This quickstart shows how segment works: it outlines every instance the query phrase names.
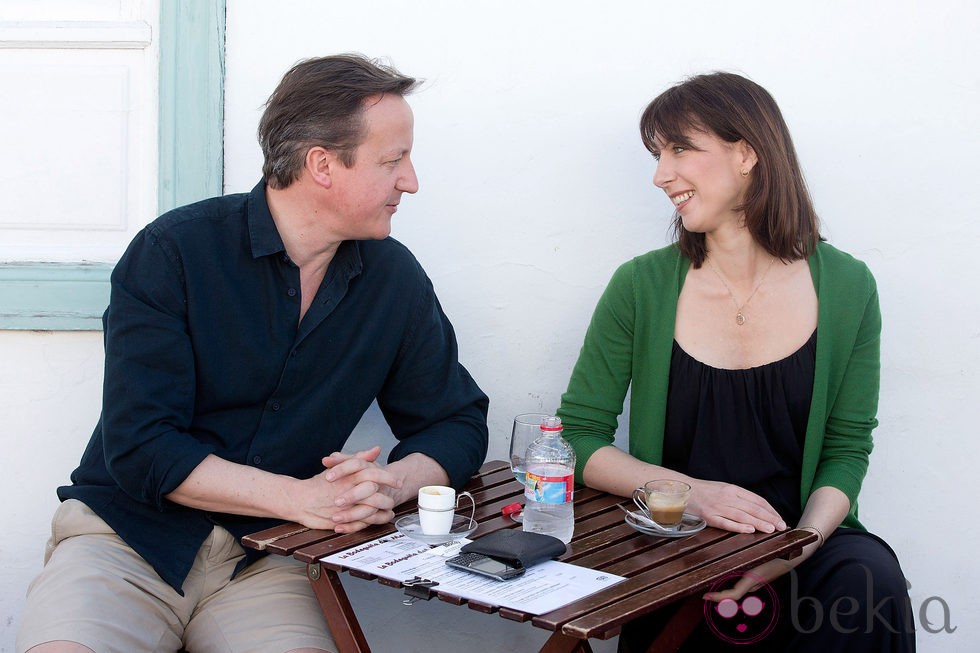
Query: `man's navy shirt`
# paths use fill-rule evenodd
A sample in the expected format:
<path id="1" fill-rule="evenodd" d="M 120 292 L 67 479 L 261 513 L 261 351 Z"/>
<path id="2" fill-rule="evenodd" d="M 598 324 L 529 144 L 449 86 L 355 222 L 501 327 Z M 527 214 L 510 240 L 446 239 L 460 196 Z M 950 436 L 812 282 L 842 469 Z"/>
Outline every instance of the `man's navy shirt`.
<path id="1" fill-rule="evenodd" d="M 183 507 L 165 499 L 208 454 L 272 472 L 305 479 L 323 470 L 320 458 L 341 449 L 362 415 L 375 398 L 398 442 L 388 461 L 420 451 L 444 467 L 453 486 L 462 486 L 484 461 L 488 443 L 486 419 L 488 399 L 458 361 L 455 334 L 415 256 L 396 240 L 342 242 L 312 303 L 300 323 L 300 269 L 289 260 L 267 204 L 263 182 L 250 193 L 214 198 L 169 212 L 150 224 L 136 237 L 112 273 L 110 304 L 104 316 L 105 374 L 102 415 L 69 486 L 59 487 L 58 496 L 83 500 L 179 592 L 199 548 L 216 523 L 239 537 L 271 525 L 269 520 L 205 512 Z"/>

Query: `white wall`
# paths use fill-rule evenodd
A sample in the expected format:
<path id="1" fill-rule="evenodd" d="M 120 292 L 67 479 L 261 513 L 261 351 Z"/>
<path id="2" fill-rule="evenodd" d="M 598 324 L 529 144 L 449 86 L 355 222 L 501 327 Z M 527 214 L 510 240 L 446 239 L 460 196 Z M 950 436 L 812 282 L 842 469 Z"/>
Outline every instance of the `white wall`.
<path id="1" fill-rule="evenodd" d="M 942 627 L 938 595 L 948 603 L 955 634 L 918 632 L 921 651 L 975 650 L 980 638 L 974 547 L 980 533 L 975 521 L 976 410 L 970 396 L 978 389 L 980 303 L 975 300 L 979 238 L 980 48 L 976 38 L 980 9 L 974 2 L 767 3 L 763 2 L 371 2 L 371 6 L 293 2 L 277 16 L 248 3 L 229 3 L 227 32 L 226 186 L 229 191 L 249 190 L 258 178 L 261 158 L 253 135 L 262 104 L 282 73 L 299 58 L 348 51 L 389 57 L 397 67 L 428 82 L 410 101 L 416 114 L 415 160 L 422 188 L 416 197 L 403 198 L 392 234 L 410 246 L 426 267 L 457 330 L 464 362 L 491 397 L 491 457 L 506 457 L 510 419 L 521 411 L 556 408 L 596 299 L 618 263 L 666 242 L 671 207 L 650 182 L 654 163 L 638 139 L 637 119 L 645 104 L 664 88 L 690 74 L 722 68 L 746 74 L 773 92 L 791 127 L 828 239 L 867 261 L 879 281 L 884 322 L 882 394 L 875 453 L 862 497 L 862 518 L 897 549 L 907 574 L 916 611 L 925 602 L 935 627 Z M 383 423 L 374 419 L 371 434 L 381 438 Z"/>
<path id="2" fill-rule="evenodd" d="M 0 437 L 5 455 L 0 485 L 0 494 L 4 501 L 4 527 L 0 535 L 0 653 L 12 652 L 27 586 L 40 569 L 45 542 L 50 532 L 51 517 L 58 504 L 54 488 L 68 483 L 68 476 L 76 466 L 98 418 L 101 404 L 103 350 L 101 332 L 68 333 L 0 332 L 0 357 L 3 366 L 0 375 L 0 393 L 3 403 Z"/>
<path id="3" fill-rule="evenodd" d="M 352 50 L 390 58 L 403 71 L 427 79 L 426 88 L 411 99 L 416 115 L 416 165 L 423 185 L 418 196 L 406 198 L 395 218 L 394 235 L 410 246 L 425 266 L 457 331 L 464 362 L 491 397 L 491 457 L 505 457 L 510 420 L 516 412 L 556 408 L 594 303 L 617 264 L 667 241 L 670 206 L 650 184 L 654 163 L 640 145 L 635 122 L 647 101 L 688 74 L 717 69 L 741 71 L 770 89 L 786 114 L 830 241 L 866 260 L 878 278 L 885 324 L 880 425 L 862 500 L 863 521 L 896 548 L 910 582 L 913 608 L 927 607 L 933 630 L 942 626 L 941 596 L 956 632 L 931 634 L 919 623 L 919 651 L 973 651 L 980 639 L 979 575 L 973 554 L 979 535 L 972 466 L 978 457 L 975 402 L 980 356 L 980 305 L 975 298 L 978 244 L 980 105 L 980 10 L 974 2 L 892 2 L 783 4 L 759 2 L 599 3 L 550 1 L 325 3 L 309 0 L 269 4 L 236 0 L 228 6 L 226 181 L 229 192 L 248 190 L 259 178 L 260 154 L 253 135 L 262 104 L 284 71 L 299 58 Z M 0 332 L 1 388 L 6 406 L 0 436 L 11 459 L 0 483 L 8 518 L 0 540 L 0 652 L 11 649 L 24 589 L 37 569 L 57 486 L 66 481 L 97 418 L 101 376 L 101 335 Z M 371 413 L 360 430 L 358 443 L 384 437 L 383 422 Z"/>

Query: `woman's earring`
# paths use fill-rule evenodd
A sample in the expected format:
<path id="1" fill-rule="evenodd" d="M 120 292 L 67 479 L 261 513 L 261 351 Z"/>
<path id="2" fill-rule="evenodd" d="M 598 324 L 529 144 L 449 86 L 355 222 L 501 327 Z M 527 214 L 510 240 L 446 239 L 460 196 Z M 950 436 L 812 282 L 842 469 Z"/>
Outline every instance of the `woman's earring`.
<path id="1" fill-rule="evenodd" d="M 749 175 L 749 171 L 744 169 L 740 171 L 742 176 L 745 177 L 746 177 Z"/>

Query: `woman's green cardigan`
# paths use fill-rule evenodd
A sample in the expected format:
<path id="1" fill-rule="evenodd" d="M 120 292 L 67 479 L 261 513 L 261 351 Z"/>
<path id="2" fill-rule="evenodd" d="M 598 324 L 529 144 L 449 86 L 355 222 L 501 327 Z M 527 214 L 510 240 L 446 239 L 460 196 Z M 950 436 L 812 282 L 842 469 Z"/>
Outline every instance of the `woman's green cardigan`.
<path id="1" fill-rule="evenodd" d="M 661 464 L 668 382 L 677 300 L 690 264 L 675 244 L 637 257 L 618 267 L 596 308 L 558 413 L 564 423 L 564 435 L 577 452 L 576 477 L 582 482 L 582 470 L 594 451 L 614 443 L 618 415 L 622 412 L 626 393 L 630 386 L 629 454 L 648 463 Z M 851 501 L 851 510 L 841 525 L 862 528 L 857 516 L 857 497 L 868 466 L 879 393 L 881 321 L 875 280 L 865 264 L 821 241 L 808 261 L 819 304 L 813 391 L 805 438 L 801 475 L 801 501 L 803 505 L 814 489 L 827 485 L 840 489 Z"/>

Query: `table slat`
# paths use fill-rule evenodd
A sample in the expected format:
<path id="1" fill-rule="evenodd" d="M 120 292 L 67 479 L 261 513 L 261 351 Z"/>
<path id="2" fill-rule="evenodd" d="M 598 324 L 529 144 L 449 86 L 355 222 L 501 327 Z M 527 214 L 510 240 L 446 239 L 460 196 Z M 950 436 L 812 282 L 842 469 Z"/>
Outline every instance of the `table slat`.
<path id="1" fill-rule="evenodd" d="M 584 638 L 596 637 L 627 622 L 656 610 L 684 597 L 695 595 L 708 589 L 713 583 L 736 570 L 748 570 L 782 555 L 801 550 L 804 545 L 816 540 L 817 536 L 809 531 L 790 531 L 751 546 L 736 554 L 715 561 L 686 574 L 676 574 L 668 581 L 602 608 L 594 610 L 563 625 L 560 630 L 567 635 Z M 537 626 L 544 627 L 554 626 L 554 612 L 543 616 L 542 624 L 536 619 L 531 621 Z"/>

